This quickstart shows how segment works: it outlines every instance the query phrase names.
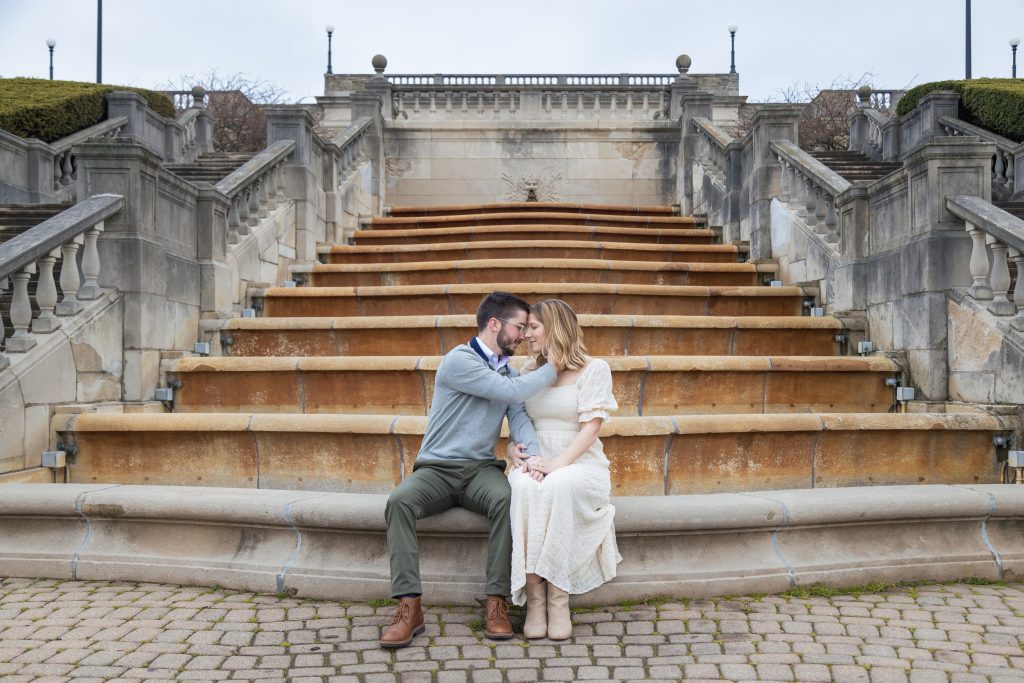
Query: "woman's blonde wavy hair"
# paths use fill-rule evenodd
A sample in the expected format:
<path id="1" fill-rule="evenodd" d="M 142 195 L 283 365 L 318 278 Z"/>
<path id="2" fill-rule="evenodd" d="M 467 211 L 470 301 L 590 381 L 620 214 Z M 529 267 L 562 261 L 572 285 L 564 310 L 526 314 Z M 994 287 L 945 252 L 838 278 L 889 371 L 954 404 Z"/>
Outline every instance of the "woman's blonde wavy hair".
<path id="1" fill-rule="evenodd" d="M 558 299 L 549 299 L 535 303 L 531 308 L 531 312 L 539 321 L 544 326 L 549 346 L 549 354 L 558 365 L 568 370 L 580 370 L 585 366 L 587 350 L 583 340 L 583 334 L 574 311 L 568 304 Z M 538 354 L 535 360 L 538 367 L 543 366 L 549 359 L 542 354 Z"/>

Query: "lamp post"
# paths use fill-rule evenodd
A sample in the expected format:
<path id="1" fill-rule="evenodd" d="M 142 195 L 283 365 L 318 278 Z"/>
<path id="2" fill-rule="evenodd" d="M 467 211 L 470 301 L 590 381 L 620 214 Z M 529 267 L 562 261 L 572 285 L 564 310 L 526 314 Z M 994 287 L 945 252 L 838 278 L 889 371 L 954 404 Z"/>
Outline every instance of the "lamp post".
<path id="1" fill-rule="evenodd" d="M 332 67 L 332 35 L 334 31 L 334 25 L 327 25 L 325 29 L 327 33 L 328 41 L 328 54 L 327 67 L 326 74 L 333 74 Z"/>
<path id="2" fill-rule="evenodd" d="M 1012 55 L 1012 78 L 1016 79 L 1017 75 L 1017 70 L 1016 57 L 1018 46 L 1020 42 L 1020 38 L 1016 37 L 1011 37 L 1008 42 L 1011 47 Z"/>
<path id="3" fill-rule="evenodd" d="M 970 80 L 971 76 L 971 0 L 965 0 L 966 4 L 965 29 L 965 79 Z"/>
<path id="4" fill-rule="evenodd" d="M 96 83 L 102 83 L 102 0 L 97 0 L 97 41 L 96 64 Z"/>
<path id="5" fill-rule="evenodd" d="M 735 61 L 735 35 L 738 29 L 737 25 L 733 24 L 727 27 L 730 34 L 731 44 L 731 51 L 730 74 L 736 74 Z"/>
<path id="6" fill-rule="evenodd" d="M 56 39 L 50 38 L 45 41 L 49 51 L 49 80 L 54 80 L 54 68 L 53 63 L 54 49 L 56 45 Z"/>

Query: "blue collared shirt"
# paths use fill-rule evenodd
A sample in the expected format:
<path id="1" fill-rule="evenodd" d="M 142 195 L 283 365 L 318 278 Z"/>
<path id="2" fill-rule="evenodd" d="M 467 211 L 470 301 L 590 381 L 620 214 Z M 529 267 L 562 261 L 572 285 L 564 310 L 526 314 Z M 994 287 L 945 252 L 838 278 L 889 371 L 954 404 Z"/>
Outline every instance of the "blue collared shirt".
<path id="1" fill-rule="evenodd" d="M 494 370 L 498 371 L 508 364 L 509 360 L 509 356 L 498 356 L 486 345 L 482 341 L 479 337 L 476 337 L 476 342 L 486 355 L 489 363 Z"/>

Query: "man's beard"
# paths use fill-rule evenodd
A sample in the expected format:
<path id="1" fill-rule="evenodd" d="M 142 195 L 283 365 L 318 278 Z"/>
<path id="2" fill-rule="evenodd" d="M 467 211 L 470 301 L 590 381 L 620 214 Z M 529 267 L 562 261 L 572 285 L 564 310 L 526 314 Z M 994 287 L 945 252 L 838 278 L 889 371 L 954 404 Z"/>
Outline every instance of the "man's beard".
<path id="1" fill-rule="evenodd" d="M 497 344 L 503 356 L 514 356 L 517 346 L 515 339 L 505 334 L 504 330 L 500 330 L 497 336 Z"/>

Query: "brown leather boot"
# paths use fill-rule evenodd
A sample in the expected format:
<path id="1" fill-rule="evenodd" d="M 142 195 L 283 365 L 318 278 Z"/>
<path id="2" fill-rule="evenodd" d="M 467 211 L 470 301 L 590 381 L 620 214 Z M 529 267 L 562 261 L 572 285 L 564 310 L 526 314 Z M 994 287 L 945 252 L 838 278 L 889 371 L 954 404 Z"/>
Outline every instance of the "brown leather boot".
<path id="1" fill-rule="evenodd" d="M 384 648 L 398 648 L 408 646 L 415 636 L 423 633 L 425 629 L 420 597 L 407 597 L 401 598 L 390 626 L 385 629 L 379 641 L 379 645 Z"/>
<path id="2" fill-rule="evenodd" d="M 511 639 L 513 632 L 509 617 L 509 612 L 507 602 L 504 596 L 487 595 L 485 636 L 493 640 Z"/>

